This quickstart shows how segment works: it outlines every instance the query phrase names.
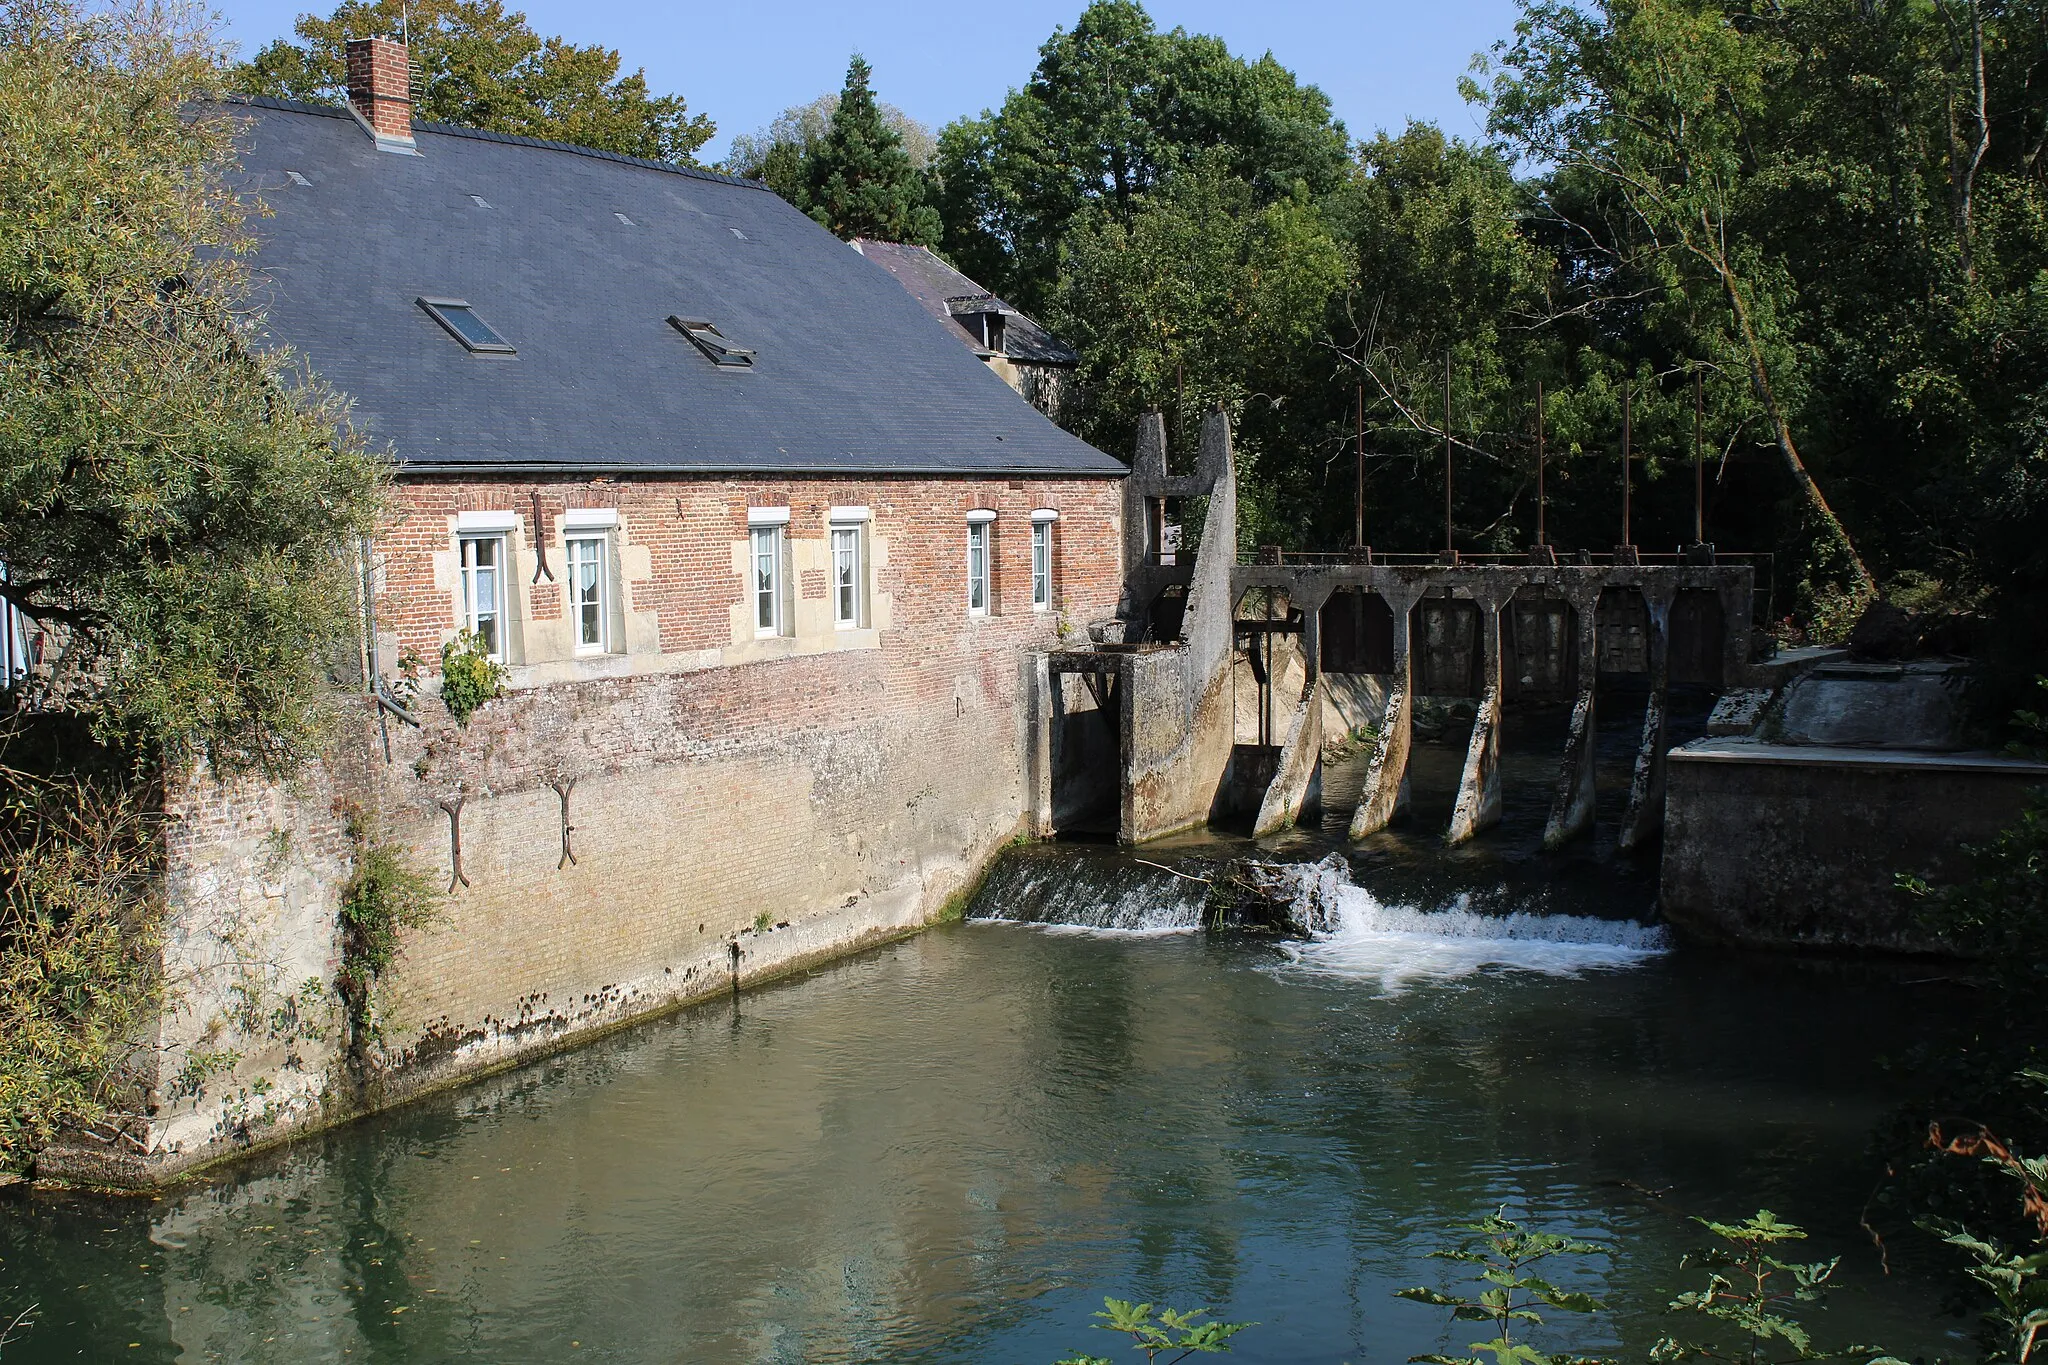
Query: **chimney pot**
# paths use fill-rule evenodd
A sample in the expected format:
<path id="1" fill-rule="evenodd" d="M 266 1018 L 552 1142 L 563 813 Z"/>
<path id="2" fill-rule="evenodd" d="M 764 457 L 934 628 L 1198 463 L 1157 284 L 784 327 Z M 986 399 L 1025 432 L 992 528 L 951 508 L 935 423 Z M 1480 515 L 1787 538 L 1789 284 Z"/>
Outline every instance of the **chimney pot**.
<path id="1" fill-rule="evenodd" d="M 413 151 L 409 53 L 405 44 L 386 38 L 350 39 L 345 46 L 347 90 L 351 106 L 373 134 L 379 146 L 394 150 Z"/>

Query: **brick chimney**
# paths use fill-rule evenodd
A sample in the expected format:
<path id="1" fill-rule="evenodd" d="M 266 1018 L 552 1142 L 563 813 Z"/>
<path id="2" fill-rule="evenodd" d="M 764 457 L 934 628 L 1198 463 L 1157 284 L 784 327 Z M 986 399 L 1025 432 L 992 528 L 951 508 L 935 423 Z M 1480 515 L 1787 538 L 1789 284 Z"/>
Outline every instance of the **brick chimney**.
<path id="1" fill-rule="evenodd" d="M 406 45 L 387 38 L 348 39 L 345 50 L 348 97 L 352 108 L 373 136 L 380 150 L 409 153 L 417 152 L 411 128 L 410 62 Z"/>

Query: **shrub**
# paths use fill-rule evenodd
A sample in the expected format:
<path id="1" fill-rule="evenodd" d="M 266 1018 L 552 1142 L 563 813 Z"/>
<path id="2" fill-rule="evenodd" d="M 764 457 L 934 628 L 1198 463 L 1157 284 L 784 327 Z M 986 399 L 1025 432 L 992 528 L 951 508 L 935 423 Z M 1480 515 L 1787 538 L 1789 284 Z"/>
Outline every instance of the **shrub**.
<path id="1" fill-rule="evenodd" d="M 443 647 L 441 699 L 458 724 L 466 725 L 470 717 L 487 702 L 503 695 L 508 670 L 489 657 L 480 638 L 465 629 Z"/>

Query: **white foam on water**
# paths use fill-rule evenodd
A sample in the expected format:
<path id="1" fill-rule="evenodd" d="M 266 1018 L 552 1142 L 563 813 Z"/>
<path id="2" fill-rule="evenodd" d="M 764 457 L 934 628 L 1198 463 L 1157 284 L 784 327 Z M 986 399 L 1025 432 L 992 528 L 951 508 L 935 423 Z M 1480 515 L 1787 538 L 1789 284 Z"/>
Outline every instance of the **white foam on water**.
<path id="1" fill-rule="evenodd" d="M 1636 922 L 1523 912 L 1500 915 L 1473 912 L 1469 893 L 1446 908 L 1431 910 L 1388 904 L 1353 882 L 1341 859 L 1328 859 L 1288 870 L 1299 879 L 1295 910 L 1304 923 L 1327 922 L 1329 930 L 1283 945 L 1288 970 L 1322 976 L 1377 982 L 1389 996 L 1417 983 L 1453 980 L 1492 970 L 1516 970 L 1561 977 L 1636 966 L 1668 953 L 1671 942 L 1663 929 Z"/>
<path id="2" fill-rule="evenodd" d="M 1144 939 L 1182 936 L 1199 932 L 1202 926 L 1198 924 L 1173 925 L 1149 927 L 1118 927 L 1046 922 L 992 917 L 976 917 L 971 923 L 1021 926 L 1055 936 L 1083 936 L 1109 938 Z"/>

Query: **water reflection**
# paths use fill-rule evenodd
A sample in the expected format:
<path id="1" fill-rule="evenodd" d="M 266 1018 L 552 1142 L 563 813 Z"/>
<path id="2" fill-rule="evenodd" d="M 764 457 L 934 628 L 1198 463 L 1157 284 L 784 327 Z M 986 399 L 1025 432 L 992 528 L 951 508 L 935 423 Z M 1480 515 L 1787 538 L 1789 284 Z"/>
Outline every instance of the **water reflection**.
<path id="1" fill-rule="evenodd" d="M 1688 1212 L 1733 1215 L 1763 1204 L 1815 1226 L 1817 1254 L 1846 1253 L 1850 1288 L 1834 1332 L 1909 1352 L 1943 1345 L 1929 1286 L 1908 1267 L 1884 1283 L 1856 1230 L 1865 1135 L 1885 1101 L 1874 1057 L 1931 1004 L 1886 972 L 1672 956 L 1574 979 L 1488 973 L 1384 996 L 1374 982 L 1285 972 L 1272 947 L 1203 939 L 1073 939 L 1008 924 L 948 927 L 747 998 L 739 1015 L 709 1008 L 314 1140 L 160 1201 L 101 1204 L 18 1198 L 0 1208 L 6 1298 L 44 1306 L 16 1360 L 337 1361 L 1047 1362 L 1091 1343 L 1088 1315 L 1105 1291 L 1207 1304 L 1262 1323 L 1239 1354 L 1264 1362 L 1394 1359 L 1445 1346 L 1440 1316 L 1390 1298 L 1393 1289 L 1440 1278 L 1425 1252 L 1495 1204 L 1620 1247 L 1578 1278 L 1638 1308 L 1602 1321 L 1575 1344 L 1641 1355 L 1665 1325 L 1647 1310 L 1675 1289 Z"/>

